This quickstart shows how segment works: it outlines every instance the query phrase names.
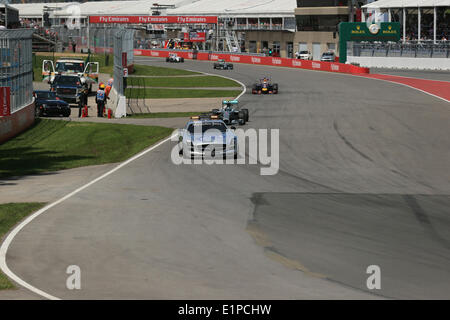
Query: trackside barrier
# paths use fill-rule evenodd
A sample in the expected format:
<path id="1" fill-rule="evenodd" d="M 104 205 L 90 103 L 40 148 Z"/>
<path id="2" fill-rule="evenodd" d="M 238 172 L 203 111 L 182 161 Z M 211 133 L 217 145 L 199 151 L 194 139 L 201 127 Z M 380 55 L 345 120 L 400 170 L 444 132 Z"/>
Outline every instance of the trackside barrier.
<path id="1" fill-rule="evenodd" d="M 20 133 L 29 127 L 34 123 L 35 119 L 35 105 L 33 99 L 33 102 L 8 116 L 4 117 L 0 117 L 0 144 L 7 141 Z"/>
<path id="2" fill-rule="evenodd" d="M 223 59 L 228 62 L 275 66 L 296 68 L 313 70 L 352 74 L 368 74 L 370 69 L 353 65 L 334 62 L 329 62 L 305 60 L 294 59 L 290 58 L 268 57 L 255 56 L 235 54 L 215 53 L 206 53 L 202 52 L 197 54 L 197 60 L 206 60 L 215 61 L 219 59 Z M 134 49 L 134 56 L 168 57 L 170 53 L 175 53 L 179 56 L 185 59 L 193 59 L 193 53 L 191 52 L 145 49 Z"/>

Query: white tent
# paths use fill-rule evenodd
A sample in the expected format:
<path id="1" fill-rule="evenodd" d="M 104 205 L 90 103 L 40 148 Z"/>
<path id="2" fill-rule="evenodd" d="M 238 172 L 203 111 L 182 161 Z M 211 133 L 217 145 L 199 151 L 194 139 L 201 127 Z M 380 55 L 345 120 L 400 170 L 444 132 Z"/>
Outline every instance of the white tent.
<path id="1" fill-rule="evenodd" d="M 82 3 L 80 6 L 81 10 L 81 15 L 86 17 L 96 15 L 151 15 L 152 13 L 151 7 L 152 8 L 156 2 L 153 0 L 139 0 L 135 1 L 95 1 Z M 173 5 L 176 7 L 181 6 L 184 4 L 190 3 L 195 0 L 163 0 L 164 5 Z"/>
<path id="2" fill-rule="evenodd" d="M 297 6 L 296 0 L 193 0 L 164 0 L 160 4 L 169 5 L 174 5 L 175 9 L 168 9 L 162 12 L 165 15 L 210 15 L 240 17 L 294 17 L 294 11 Z M 74 9 L 69 6 L 74 5 L 79 6 L 80 16 L 87 17 L 97 15 L 151 15 L 152 8 L 156 0 L 135 0 L 133 1 L 94 1 L 82 3 L 74 2 L 44 3 L 15 4 L 11 5 L 19 10 L 19 15 L 24 18 L 38 18 L 42 17 L 44 7 L 55 8 L 54 15 L 59 17 L 70 16 Z"/>
<path id="3" fill-rule="evenodd" d="M 168 12 L 169 15 L 215 15 L 220 16 L 243 17 L 295 17 L 294 11 L 297 6 L 297 0 L 212 0 L 199 0 L 194 2 L 169 11 Z"/>
<path id="4" fill-rule="evenodd" d="M 44 7 L 47 7 L 52 9 L 59 10 L 63 9 L 71 5 L 78 5 L 78 2 L 64 2 L 62 3 L 36 3 L 14 4 L 9 5 L 15 9 L 19 10 L 19 16 L 22 18 L 42 18 Z"/>
<path id="5" fill-rule="evenodd" d="M 450 0 L 380 0 L 368 4 L 363 6 L 362 8 L 371 9 L 378 9 L 399 8 L 406 8 L 431 7 L 450 6 Z"/>

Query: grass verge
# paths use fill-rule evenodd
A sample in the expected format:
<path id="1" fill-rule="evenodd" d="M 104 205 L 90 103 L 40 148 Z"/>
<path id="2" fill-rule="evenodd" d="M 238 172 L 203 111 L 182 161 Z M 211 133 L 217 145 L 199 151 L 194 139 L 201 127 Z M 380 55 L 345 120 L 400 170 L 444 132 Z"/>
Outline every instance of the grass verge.
<path id="1" fill-rule="evenodd" d="M 189 77 L 153 78 L 131 77 L 128 80 L 128 85 L 144 86 L 151 87 L 240 87 L 240 84 L 232 80 L 220 77 L 214 76 L 196 76 L 194 77 Z"/>
<path id="2" fill-rule="evenodd" d="M 134 67 L 134 71 L 133 75 L 146 76 L 168 76 L 189 75 L 195 75 L 200 73 L 185 70 L 181 69 L 168 68 L 143 65 L 136 65 L 135 63 Z"/>
<path id="3" fill-rule="evenodd" d="M 0 178 L 28 175 L 78 167 L 118 162 L 122 161 L 169 135 L 173 130 L 168 128 L 153 126 L 145 126 L 99 123 L 75 122 L 58 120 L 38 119 L 33 127 L 11 140 L 0 145 Z"/>
<path id="4" fill-rule="evenodd" d="M 221 90 L 189 89 L 169 89 L 147 88 L 145 90 L 132 88 L 126 90 L 125 94 L 127 98 L 144 98 L 159 99 L 182 98 L 202 98 L 225 97 L 234 97 L 240 94 L 242 90 Z"/>
<path id="5" fill-rule="evenodd" d="M 197 116 L 202 113 L 200 112 L 159 112 L 155 113 L 149 113 L 135 114 L 127 115 L 127 118 L 177 118 L 186 117 L 188 118 L 192 116 Z"/>
<path id="6" fill-rule="evenodd" d="M 0 204 L 0 239 L 14 226 L 25 217 L 39 209 L 45 205 L 45 203 L 8 203 L 4 204 Z M 9 289 L 15 288 L 13 284 L 0 270 L 0 290 Z"/>

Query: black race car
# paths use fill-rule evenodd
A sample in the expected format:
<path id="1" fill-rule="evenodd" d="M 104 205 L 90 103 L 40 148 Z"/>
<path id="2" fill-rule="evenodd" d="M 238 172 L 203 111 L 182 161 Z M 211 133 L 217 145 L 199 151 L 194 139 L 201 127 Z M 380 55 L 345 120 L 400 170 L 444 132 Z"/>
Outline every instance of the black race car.
<path id="1" fill-rule="evenodd" d="M 278 94 L 278 84 L 274 83 L 273 84 L 269 78 L 263 78 L 262 80 L 261 78 L 259 83 L 255 83 L 252 88 L 252 94 Z"/>
<path id="2" fill-rule="evenodd" d="M 60 116 L 69 117 L 71 113 L 71 109 L 68 103 L 62 100 L 57 97 L 55 92 L 49 91 L 34 91 L 33 94 L 35 98 L 35 113 L 36 117 L 45 116 Z"/>
<path id="3" fill-rule="evenodd" d="M 233 70 L 233 64 L 231 63 L 226 62 L 224 59 L 219 59 L 218 61 L 214 63 L 214 69 L 229 70 Z"/>

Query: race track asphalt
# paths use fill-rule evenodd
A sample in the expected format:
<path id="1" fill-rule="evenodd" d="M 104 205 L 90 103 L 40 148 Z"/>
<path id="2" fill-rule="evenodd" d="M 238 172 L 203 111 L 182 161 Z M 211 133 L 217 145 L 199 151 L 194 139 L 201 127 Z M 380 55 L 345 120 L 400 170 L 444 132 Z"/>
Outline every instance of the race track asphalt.
<path id="1" fill-rule="evenodd" d="M 170 155 L 174 142 L 168 142 L 44 213 L 24 228 L 14 239 L 7 254 L 8 267 L 18 276 L 30 284 L 54 296 L 65 299 L 295 299 L 450 298 L 450 104 L 410 88 L 380 81 L 347 75 L 282 68 L 235 64 L 235 71 L 214 71 L 208 62 L 187 61 L 169 66 L 225 75 L 243 82 L 249 87 L 258 78 L 268 75 L 281 87 L 278 95 L 255 96 L 247 92 L 239 101 L 250 110 L 250 121 L 245 128 L 272 128 L 280 130 L 280 170 L 275 176 L 260 176 L 260 165 L 173 165 Z M 66 290 L 66 267 L 77 264 L 81 269 L 81 290 Z M 368 290 L 366 268 L 375 264 L 381 269 L 381 290 Z M 136 58 L 140 63 L 167 66 L 162 59 Z"/>

